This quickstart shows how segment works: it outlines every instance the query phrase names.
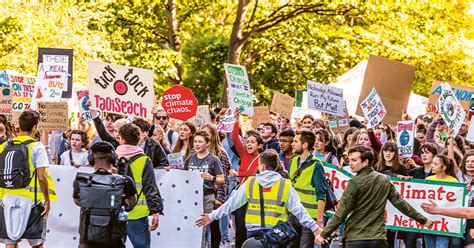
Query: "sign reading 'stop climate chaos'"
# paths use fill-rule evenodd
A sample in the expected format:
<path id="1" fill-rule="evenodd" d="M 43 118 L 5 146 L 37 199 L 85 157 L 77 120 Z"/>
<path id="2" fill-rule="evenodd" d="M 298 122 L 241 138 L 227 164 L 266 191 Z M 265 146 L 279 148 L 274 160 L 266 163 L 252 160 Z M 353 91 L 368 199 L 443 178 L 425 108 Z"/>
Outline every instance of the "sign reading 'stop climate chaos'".
<path id="1" fill-rule="evenodd" d="M 162 106 L 167 113 L 169 117 L 180 120 L 185 121 L 195 116 L 197 111 L 198 102 L 191 90 L 185 87 L 179 85 L 175 85 L 163 93 Z"/>
<path id="2" fill-rule="evenodd" d="M 134 67 L 112 64 L 95 61 L 89 61 L 89 95 L 92 104 L 90 108 L 98 110 L 125 115 L 130 115 L 147 119 L 152 119 L 151 111 L 154 100 L 153 75 L 153 71 Z"/>
<path id="3" fill-rule="evenodd" d="M 224 67 L 228 84 L 228 95 L 229 105 L 233 112 L 237 108 L 239 108 L 243 114 L 253 115 L 253 109 L 252 94 L 250 90 L 250 85 L 247 73 L 245 67 L 238 65 L 228 64 L 224 64 Z"/>

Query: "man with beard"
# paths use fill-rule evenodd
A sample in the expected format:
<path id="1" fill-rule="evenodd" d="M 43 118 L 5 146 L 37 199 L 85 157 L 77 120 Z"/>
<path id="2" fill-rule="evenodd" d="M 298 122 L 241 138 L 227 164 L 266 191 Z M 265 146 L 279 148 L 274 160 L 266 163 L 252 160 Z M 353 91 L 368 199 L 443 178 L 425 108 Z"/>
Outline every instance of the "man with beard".
<path id="1" fill-rule="evenodd" d="M 326 193 L 326 186 L 324 178 L 324 170 L 321 161 L 312 155 L 311 151 L 315 143 L 315 134 L 306 128 L 296 132 L 292 145 L 293 151 L 296 156 L 291 161 L 288 169 L 290 179 L 292 184 L 300 198 L 302 204 L 306 209 L 310 216 L 317 222 L 318 226 L 323 227 L 323 222 Z M 302 226 L 295 216 L 289 214 L 289 223 L 295 228 L 299 235 L 289 246 L 293 248 L 300 247 L 313 247 L 315 238 L 312 231 Z"/>

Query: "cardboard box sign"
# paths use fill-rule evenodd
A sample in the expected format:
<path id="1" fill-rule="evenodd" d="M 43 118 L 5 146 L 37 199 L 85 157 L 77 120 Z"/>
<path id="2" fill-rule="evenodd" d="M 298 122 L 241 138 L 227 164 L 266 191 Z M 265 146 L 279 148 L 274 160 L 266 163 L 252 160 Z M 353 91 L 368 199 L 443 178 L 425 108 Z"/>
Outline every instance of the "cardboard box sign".
<path id="1" fill-rule="evenodd" d="M 271 122 L 270 114 L 268 106 L 258 106 L 254 107 L 254 114 L 251 119 L 252 119 L 253 123 L 253 127 L 256 128 L 260 123 Z"/>
<path id="2" fill-rule="evenodd" d="M 360 116 L 364 116 L 360 105 L 363 100 L 367 98 L 373 88 L 375 87 L 387 111 L 387 113 L 382 122 L 394 125 L 399 121 L 404 109 L 407 108 L 414 77 L 415 67 L 413 66 L 378 56 L 370 55 L 365 73 L 362 87 L 357 106 L 358 106 L 356 114 Z"/>
<path id="3" fill-rule="evenodd" d="M 61 130 L 65 131 L 68 130 L 68 107 L 67 102 L 39 102 L 37 108 L 40 115 L 40 118 L 38 126 L 38 130 L 44 131 L 57 130 Z"/>
<path id="4" fill-rule="evenodd" d="M 459 101 L 466 113 L 466 118 L 470 118 L 469 111 L 471 107 L 471 100 L 474 96 L 474 88 L 472 87 L 457 85 L 452 83 L 448 83 L 451 87 L 453 93 Z M 442 85 L 446 82 L 438 81 L 434 81 L 431 87 L 430 92 L 429 99 L 429 103 L 427 107 L 427 113 L 435 117 L 439 112 L 437 107 L 437 103 L 439 99 L 442 92 Z"/>
<path id="5" fill-rule="evenodd" d="M 270 109 L 271 112 L 276 113 L 288 119 L 291 119 L 292 110 L 295 102 L 295 98 L 286 95 L 279 92 L 275 92 L 273 96 L 273 97 Z"/>

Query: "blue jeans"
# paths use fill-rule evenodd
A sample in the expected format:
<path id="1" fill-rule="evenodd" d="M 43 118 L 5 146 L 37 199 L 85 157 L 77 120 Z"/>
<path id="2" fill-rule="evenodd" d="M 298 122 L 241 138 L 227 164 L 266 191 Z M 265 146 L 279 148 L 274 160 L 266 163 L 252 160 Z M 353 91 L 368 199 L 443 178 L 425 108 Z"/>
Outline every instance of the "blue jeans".
<path id="1" fill-rule="evenodd" d="M 224 242 L 229 240 L 229 231 L 228 233 L 229 220 L 230 216 L 228 215 L 224 215 L 220 220 L 220 226 L 221 238 L 221 242 Z"/>
<path id="2" fill-rule="evenodd" d="M 448 248 L 449 247 L 449 243 L 450 237 L 446 236 L 436 235 L 428 234 L 424 234 L 425 243 L 426 247 L 446 248 Z"/>
<path id="3" fill-rule="evenodd" d="M 151 239 L 150 237 L 150 233 L 148 230 L 149 224 L 148 217 L 146 217 L 136 220 L 128 220 L 127 231 L 127 235 L 131 242 L 134 248 L 150 248 Z"/>

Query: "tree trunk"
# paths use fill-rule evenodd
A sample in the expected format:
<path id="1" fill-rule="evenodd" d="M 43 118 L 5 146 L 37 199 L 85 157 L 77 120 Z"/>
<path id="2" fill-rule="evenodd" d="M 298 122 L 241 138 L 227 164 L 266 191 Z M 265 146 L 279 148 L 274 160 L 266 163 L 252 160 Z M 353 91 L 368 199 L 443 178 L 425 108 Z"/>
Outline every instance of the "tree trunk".
<path id="1" fill-rule="evenodd" d="M 238 7 L 235 20 L 233 24 L 232 31 L 230 38 L 229 48 L 227 60 L 227 63 L 232 64 L 239 64 L 239 61 L 242 47 L 244 43 L 242 39 L 242 30 L 244 26 L 246 17 L 251 0 L 239 0 Z M 224 79 L 224 86 L 221 93 L 220 106 L 224 107 L 228 107 L 227 94 L 227 89 L 228 85 L 226 79 Z"/>
<path id="2" fill-rule="evenodd" d="M 170 47 L 175 51 L 179 53 L 180 53 L 181 45 L 181 41 L 179 35 L 179 29 L 177 15 L 176 4 L 176 0 L 168 0 L 167 4 L 165 4 L 165 7 L 167 11 L 168 21 L 169 38 L 170 42 Z M 177 70 L 178 82 L 177 80 L 176 84 L 182 84 L 183 78 L 182 79 L 183 70 L 182 65 L 180 59 L 178 61 L 174 63 L 175 66 Z"/>

